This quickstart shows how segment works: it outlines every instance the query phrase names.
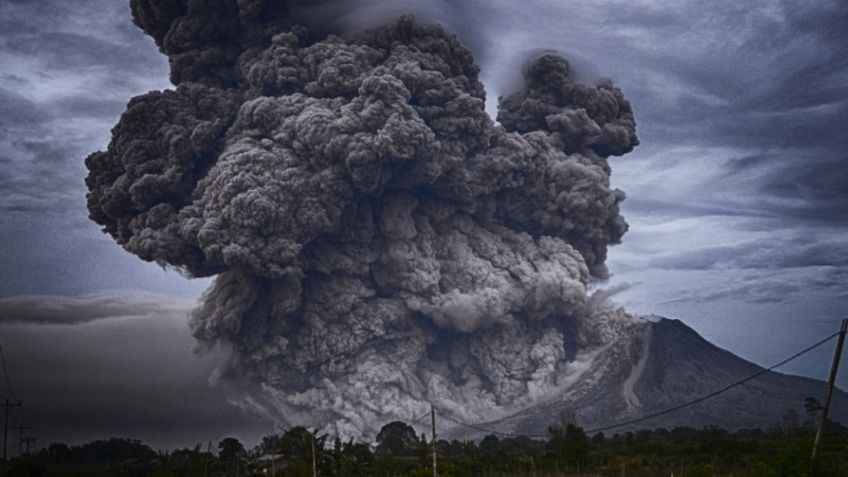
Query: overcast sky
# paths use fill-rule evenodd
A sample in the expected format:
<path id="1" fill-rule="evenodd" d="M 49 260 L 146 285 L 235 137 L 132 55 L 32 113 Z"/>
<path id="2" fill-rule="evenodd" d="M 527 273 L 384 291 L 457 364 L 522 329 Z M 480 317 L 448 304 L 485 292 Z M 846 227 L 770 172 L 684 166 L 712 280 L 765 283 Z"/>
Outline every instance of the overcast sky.
<path id="1" fill-rule="evenodd" d="M 761 365 L 770 365 L 836 330 L 848 307 L 848 3 L 842 1 L 663 1 L 469 0 L 458 17 L 435 12 L 474 48 L 493 112 L 497 97 L 515 87 L 525 58 L 545 48 L 559 51 L 571 59 L 583 80 L 611 77 L 632 103 L 642 144 L 632 154 L 612 160 L 614 185 L 628 192 L 623 211 L 631 227 L 622 244 L 611 249 L 608 265 L 614 277 L 605 286 L 628 286 L 613 298 L 632 312 L 680 318 L 713 342 Z M 86 217 L 83 158 L 107 145 L 111 129 L 131 96 L 169 87 L 167 60 L 132 22 L 127 3 L 113 0 L 0 1 L 0 271 L 0 334 L 16 393 L 24 402 L 42 445 L 54 440 L 76 441 L 116 434 L 139 436 L 158 446 L 189 445 L 231 432 L 251 441 L 271 428 L 227 404 L 222 391 L 207 382 L 221 356 L 193 356 L 186 315 L 209 282 L 187 279 L 127 254 Z M 786 368 L 790 372 L 825 378 L 833 349 L 825 347 Z M 348 23 L 386 7 L 376 0 L 347 13 Z M 391 12 L 429 10 L 429 3 L 397 0 Z"/>

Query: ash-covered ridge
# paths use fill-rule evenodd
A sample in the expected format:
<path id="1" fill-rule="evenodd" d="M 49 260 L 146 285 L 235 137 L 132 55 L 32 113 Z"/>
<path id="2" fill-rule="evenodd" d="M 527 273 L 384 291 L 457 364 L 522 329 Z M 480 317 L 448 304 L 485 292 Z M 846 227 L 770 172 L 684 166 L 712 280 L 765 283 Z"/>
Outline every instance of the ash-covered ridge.
<path id="1" fill-rule="evenodd" d="M 634 325 L 627 314 L 586 293 L 592 278 L 605 278 L 607 246 L 618 243 L 628 227 L 618 211 L 624 192 L 610 187 L 608 156 L 625 154 L 638 143 L 631 105 L 609 81 L 590 86 L 573 80 L 567 60 L 551 54 L 536 59 L 526 70 L 526 88 L 501 99 L 497 125 L 484 111 L 485 92 L 470 51 L 441 27 L 416 23 L 410 16 L 349 41 L 333 35 L 317 38 L 285 16 L 284 2 L 256 1 L 221 2 L 133 0 L 135 22 L 151 35 L 171 62 L 174 90 L 156 91 L 134 98 L 116 126 L 108 149 L 86 158 L 89 213 L 121 246 L 143 259 L 179 269 L 191 277 L 217 276 L 190 320 L 198 342 L 232 349 L 233 363 L 228 375 L 258 383 L 263 391 L 235 394 L 238 401 L 290 424 L 317 426 L 343 436 L 371 435 L 388 420 L 418 416 L 432 403 L 470 421 L 505 413 L 543 398 L 563 386 L 579 354 L 609 342 Z"/>
<path id="2" fill-rule="evenodd" d="M 478 427 L 500 433 L 536 436 L 543 435 L 548 427 L 559 422 L 562 416 L 573 416 L 579 425 L 594 433 L 596 429 L 638 419 L 694 401 L 763 371 L 761 367 L 707 341 L 681 321 L 652 316 L 646 321 L 641 321 L 589 355 L 581 373 L 577 374 L 570 384 L 548 398 L 539 401 L 504 418 L 478 423 Z M 711 398 L 666 414 L 624 426 L 602 430 L 607 435 L 642 429 L 716 426 L 731 430 L 746 428 L 765 429 L 783 424 L 783 415 L 791 409 L 805 416 L 804 402 L 809 396 L 822 400 L 826 387 L 825 381 L 771 371 Z M 830 418 L 843 423 L 848 422 L 848 393 L 836 388 Z M 446 433 L 447 438 L 479 439 L 488 433 L 457 426 Z"/>

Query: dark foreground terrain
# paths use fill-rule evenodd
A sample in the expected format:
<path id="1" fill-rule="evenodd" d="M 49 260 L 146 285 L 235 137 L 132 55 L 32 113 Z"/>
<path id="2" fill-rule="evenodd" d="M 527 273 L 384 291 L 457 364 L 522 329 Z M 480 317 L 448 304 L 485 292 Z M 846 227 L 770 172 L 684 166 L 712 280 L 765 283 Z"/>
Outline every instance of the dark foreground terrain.
<path id="1" fill-rule="evenodd" d="M 713 427 L 645 430 L 620 434 L 587 436 L 580 428 L 566 421 L 550 427 L 548 440 L 534 440 L 524 437 L 502 439 L 490 434 L 479 441 L 438 441 L 438 474 L 443 477 L 456 476 L 688 476 L 848 476 L 848 428 L 830 422 L 817 462 L 810 464 L 810 453 L 813 439 L 812 424 L 818 412 L 813 405 L 806 415 L 788 410 L 781 422 L 766 430 L 739 430 L 732 432 Z M 384 426 L 373 444 L 332 442 L 301 427 L 291 429 L 283 434 L 266 436 L 260 444 L 248 450 L 235 438 L 227 438 L 214 445 L 198 445 L 192 448 L 156 452 L 138 440 L 113 439 L 72 446 L 55 443 L 28 456 L 11 459 L 8 477 L 71 476 L 148 476 L 152 477 L 227 476 L 312 476 L 314 458 L 316 474 L 322 476 L 432 476 L 432 446 L 405 423 L 393 422 Z"/>

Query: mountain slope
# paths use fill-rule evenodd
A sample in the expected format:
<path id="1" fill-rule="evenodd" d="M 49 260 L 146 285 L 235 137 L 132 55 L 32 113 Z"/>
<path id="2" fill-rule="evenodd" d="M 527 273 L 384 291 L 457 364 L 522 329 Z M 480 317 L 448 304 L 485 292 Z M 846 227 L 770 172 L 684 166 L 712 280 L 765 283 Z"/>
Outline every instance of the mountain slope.
<path id="1" fill-rule="evenodd" d="M 547 427 L 558 422 L 561 414 L 573 412 L 579 424 L 589 430 L 625 421 L 662 410 L 700 397 L 759 372 L 762 368 L 708 342 L 679 320 L 662 319 L 655 322 L 644 322 L 600 351 L 589 370 L 575 383 L 559 395 L 503 419 L 477 424 L 481 427 L 500 432 L 533 436 L 545 434 Z M 729 429 L 748 428 L 766 428 L 779 423 L 787 409 L 795 409 L 803 417 L 803 402 L 809 395 L 823 401 L 826 385 L 824 381 L 772 372 L 768 373 L 705 401 L 665 415 L 630 426 L 611 429 L 606 433 L 620 432 L 633 429 L 683 426 L 698 427 L 714 425 Z M 834 394 L 831 416 L 835 421 L 848 422 L 848 393 L 838 390 Z M 454 427 L 447 435 L 456 438 L 478 438 L 487 433 Z"/>

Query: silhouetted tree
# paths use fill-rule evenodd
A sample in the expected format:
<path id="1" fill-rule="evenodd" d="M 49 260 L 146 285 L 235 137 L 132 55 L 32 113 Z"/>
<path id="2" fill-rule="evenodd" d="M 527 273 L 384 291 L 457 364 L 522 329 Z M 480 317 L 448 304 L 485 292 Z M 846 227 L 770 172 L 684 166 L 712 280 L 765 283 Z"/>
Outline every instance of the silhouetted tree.
<path id="1" fill-rule="evenodd" d="M 548 446 L 559 460 L 572 464 L 582 464 L 588 459 L 590 448 L 590 442 L 583 429 L 570 422 L 564 418 L 559 426 L 551 426 L 548 430 L 551 437 Z"/>
<path id="2" fill-rule="evenodd" d="M 479 446 L 482 452 L 487 455 L 492 455 L 498 452 L 500 448 L 500 442 L 498 438 L 493 434 L 489 434 L 482 439 Z"/>
<path id="3" fill-rule="evenodd" d="M 325 450 L 326 435 L 318 435 L 301 426 L 297 426 L 290 429 L 281 436 L 264 436 L 262 446 L 267 452 L 283 456 L 287 462 L 286 476 L 312 476 L 312 453 L 314 448 L 316 462 L 320 470 L 319 474 L 324 475 L 332 473 L 332 465 L 331 454 Z"/>
<path id="4" fill-rule="evenodd" d="M 132 439 L 112 438 L 108 440 L 99 440 L 84 444 L 79 446 L 75 446 L 70 449 L 71 463 L 78 464 L 102 464 L 134 459 L 141 461 L 155 460 L 158 456 L 150 447 L 144 444 L 140 440 Z"/>
<path id="5" fill-rule="evenodd" d="M 820 415 L 823 409 L 822 405 L 817 398 L 813 397 L 807 397 L 804 403 L 804 407 L 806 416 L 804 425 L 813 429 L 816 425 Z"/>
<path id="6" fill-rule="evenodd" d="M 352 439 L 346 443 L 343 444 L 339 438 L 336 438 L 331 454 L 332 468 L 332 475 L 346 476 L 355 477 L 368 475 L 373 463 L 373 455 L 368 445 L 354 443 Z"/>
<path id="7" fill-rule="evenodd" d="M 51 463 L 57 465 L 62 465 L 70 459 L 71 455 L 70 448 L 66 444 L 62 443 L 51 443 L 48 447 L 47 451 L 48 453 L 48 458 Z"/>
<path id="8" fill-rule="evenodd" d="M 591 443 L 594 445 L 603 445 L 605 442 L 605 436 L 603 432 L 597 432 L 591 439 Z"/>
<path id="9" fill-rule="evenodd" d="M 244 447 L 240 441 L 233 437 L 227 437 L 218 442 L 219 457 L 221 460 L 228 461 L 233 461 L 240 457 L 244 452 Z"/>
<path id="10" fill-rule="evenodd" d="M 396 456 L 411 456 L 415 455 L 418 442 L 418 438 L 414 429 L 407 424 L 400 421 L 394 421 L 383 426 L 376 437 L 377 444 L 377 451 L 379 454 Z"/>

